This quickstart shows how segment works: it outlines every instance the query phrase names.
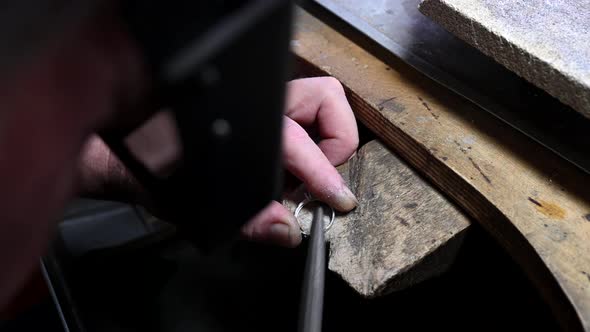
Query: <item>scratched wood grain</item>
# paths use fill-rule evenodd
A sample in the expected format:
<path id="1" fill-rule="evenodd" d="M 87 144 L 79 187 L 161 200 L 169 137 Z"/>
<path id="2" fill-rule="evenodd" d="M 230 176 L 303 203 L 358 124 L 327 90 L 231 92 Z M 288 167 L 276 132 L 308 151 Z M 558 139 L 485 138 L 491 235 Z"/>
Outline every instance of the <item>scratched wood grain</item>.
<path id="1" fill-rule="evenodd" d="M 380 142 L 376 140 L 364 145 L 351 160 L 339 167 L 339 171 L 359 201 L 358 207 L 350 213 L 338 215 L 327 233 L 327 239 L 330 243 L 329 269 L 337 274 L 362 296 L 375 297 L 406 288 L 445 272 L 453 263 L 470 222 L 459 209 Z M 284 200 L 283 204 L 294 211 L 298 203 L 304 199 L 305 187 L 300 187 Z M 297 216 L 305 229 L 309 228 L 312 206 L 306 206 L 307 213 Z"/>
<path id="2" fill-rule="evenodd" d="M 467 101 L 447 90 L 395 59 L 389 59 L 386 64 L 334 30 L 303 11 L 299 11 L 292 46 L 301 67 L 311 75 L 332 75 L 342 81 L 357 117 L 361 121 L 397 153 L 434 183 L 494 236 L 521 266 L 549 304 L 566 330 L 590 330 L 590 189 L 590 177 Z"/>

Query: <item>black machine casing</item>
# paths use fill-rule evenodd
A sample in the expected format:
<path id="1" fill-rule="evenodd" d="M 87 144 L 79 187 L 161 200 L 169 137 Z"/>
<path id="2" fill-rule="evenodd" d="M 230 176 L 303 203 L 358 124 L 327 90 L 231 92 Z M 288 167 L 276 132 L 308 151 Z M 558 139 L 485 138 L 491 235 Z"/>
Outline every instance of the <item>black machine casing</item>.
<path id="1" fill-rule="evenodd" d="M 165 108 L 172 111 L 183 147 L 183 162 L 172 174 L 164 178 L 154 176 L 128 149 L 124 143 L 127 132 L 106 132 L 101 134 L 104 140 L 149 191 L 159 205 L 167 206 L 169 220 L 177 225 L 180 233 L 201 248 L 211 248 L 232 238 L 244 223 L 273 199 L 278 198 L 282 186 L 281 147 L 282 118 L 288 69 L 292 6 L 289 0 L 211 1 L 155 1 L 133 0 L 124 2 L 124 17 L 144 54 L 155 84 L 155 98 L 158 108 Z M 223 124 L 222 133 L 214 127 L 219 123 Z"/>

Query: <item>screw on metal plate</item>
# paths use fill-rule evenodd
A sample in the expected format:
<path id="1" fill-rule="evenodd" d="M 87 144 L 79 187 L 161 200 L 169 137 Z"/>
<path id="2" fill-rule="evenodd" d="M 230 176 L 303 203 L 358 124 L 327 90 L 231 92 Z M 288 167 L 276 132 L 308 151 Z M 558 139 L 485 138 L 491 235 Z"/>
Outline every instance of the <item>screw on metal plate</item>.
<path id="1" fill-rule="evenodd" d="M 317 202 L 323 205 L 331 211 L 330 215 L 330 219 L 328 223 L 324 228 L 324 232 L 327 232 L 332 226 L 334 222 L 335 218 L 335 213 L 334 209 L 322 202 L 317 199 L 313 198 L 311 195 L 306 193 L 305 195 L 305 199 L 299 203 L 295 210 L 294 215 L 297 220 L 299 224 L 300 229 L 303 235 L 309 236 L 309 231 L 307 230 L 311 227 L 305 227 L 302 222 L 298 217 L 301 212 L 305 206 L 313 202 Z"/>

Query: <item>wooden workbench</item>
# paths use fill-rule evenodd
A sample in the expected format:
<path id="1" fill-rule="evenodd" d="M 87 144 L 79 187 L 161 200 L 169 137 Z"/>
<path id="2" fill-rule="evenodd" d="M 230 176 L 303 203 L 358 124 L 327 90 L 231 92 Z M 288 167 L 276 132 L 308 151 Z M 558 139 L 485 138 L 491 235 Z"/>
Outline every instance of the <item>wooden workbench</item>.
<path id="1" fill-rule="evenodd" d="M 435 83 L 401 62 L 393 60 L 386 63 L 309 14 L 299 10 L 296 17 L 296 29 L 292 45 L 299 64 L 308 75 L 332 75 L 343 83 L 357 118 L 406 161 L 427 178 L 494 236 L 520 265 L 549 304 L 565 328 L 590 331 L 590 201 L 589 176 L 469 102 Z"/>

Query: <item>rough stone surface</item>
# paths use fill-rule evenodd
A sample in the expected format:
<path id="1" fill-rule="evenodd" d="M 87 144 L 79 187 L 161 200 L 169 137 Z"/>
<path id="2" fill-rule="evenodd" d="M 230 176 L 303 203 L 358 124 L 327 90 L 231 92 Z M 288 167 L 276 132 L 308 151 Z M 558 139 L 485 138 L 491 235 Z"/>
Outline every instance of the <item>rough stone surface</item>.
<path id="1" fill-rule="evenodd" d="M 508 68 L 559 99 L 587 117 L 590 117 L 590 0 L 424 0 L 420 6 L 420 11 L 440 24 L 448 30 Z"/>
<path id="2" fill-rule="evenodd" d="M 409 167 L 378 141 L 372 141 L 361 148 L 353 159 L 338 169 L 359 200 L 359 205 L 353 212 L 337 216 L 333 225 L 327 233 L 327 239 L 330 243 L 329 269 L 337 273 L 359 293 L 366 297 L 374 297 L 405 288 L 442 273 L 450 267 L 462 242 L 463 236 L 470 223 L 460 211 L 428 183 L 423 180 Z M 294 212 L 297 203 L 302 200 L 305 188 L 301 187 L 282 202 Z M 302 215 L 298 217 L 305 226 L 304 218 L 310 219 L 311 215 Z"/>

